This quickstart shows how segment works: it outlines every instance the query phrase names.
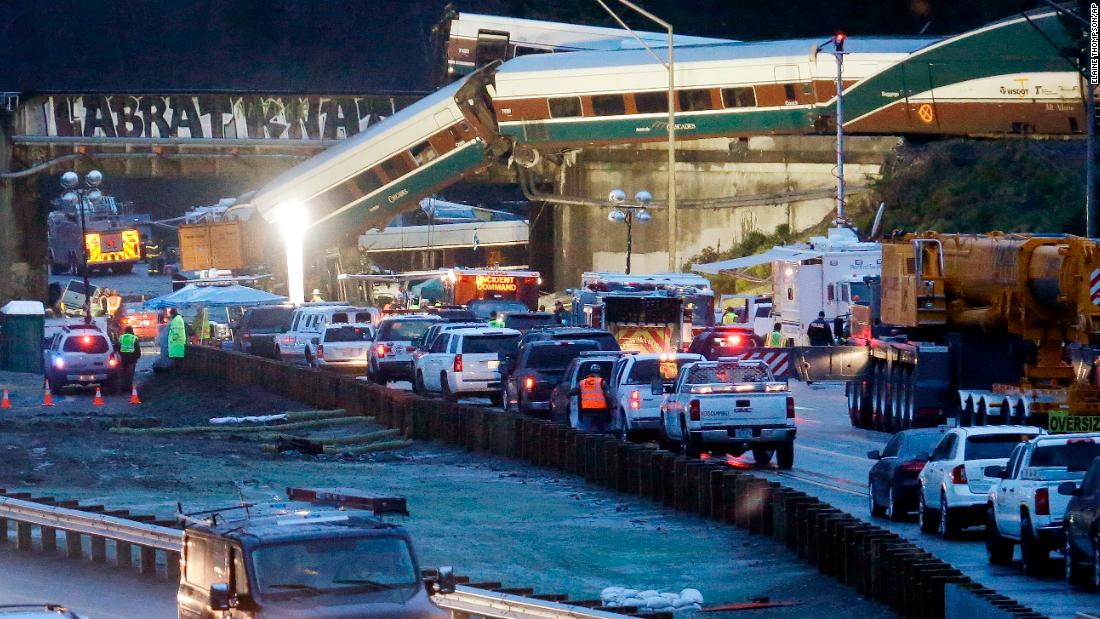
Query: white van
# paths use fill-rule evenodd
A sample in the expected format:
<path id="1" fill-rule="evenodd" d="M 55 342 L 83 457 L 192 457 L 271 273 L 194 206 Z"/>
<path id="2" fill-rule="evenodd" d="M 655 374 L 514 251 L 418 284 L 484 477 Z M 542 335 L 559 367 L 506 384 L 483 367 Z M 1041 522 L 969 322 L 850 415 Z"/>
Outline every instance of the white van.
<path id="1" fill-rule="evenodd" d="M 304 358 L 308 364 L 313 365 L 321 334 L 327 324 L 348 324 L 357 323 L 376 324 L 381 313 L 374 307 L 359 307 L 344 305 L 304 305 L 296 310 L 291 322 L 291 326 L 285 337 L 280 351 L 283 358 Z"/>

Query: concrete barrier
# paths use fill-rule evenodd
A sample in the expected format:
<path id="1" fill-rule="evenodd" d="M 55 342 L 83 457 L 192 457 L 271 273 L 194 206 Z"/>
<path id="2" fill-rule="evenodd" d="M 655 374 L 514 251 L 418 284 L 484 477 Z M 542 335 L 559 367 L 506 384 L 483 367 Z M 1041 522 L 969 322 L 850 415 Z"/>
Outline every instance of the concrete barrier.
<path id="1" fill-rule="evenodd" d="M 190 346 L 180 368 L 201 377 L 257 386 L 320 408 L 343 408 L 353 414 L 374 416 L 378 423 L 400 430 L 408 438 L 444 442 L 470 451 L 526 460 L 532 464 L 559 469 L 610 489 L 646 497 L 659 504 L 775 538 L 826 575 L 891 608 L 902 617 L 917 619 L 952 619 L 956 617 L 1022 618 L 1042 616 L 976 583 L 956 569 L 894 533 L 861 520 L 811 496 L 745 471 L 731 469 L 720 462 L 709 462 L 643 446 L 624 443 L 609 436 L 585 433 L 557 424 L 519 414 L 425 398 L 346 377 L 218 349 Z"/>

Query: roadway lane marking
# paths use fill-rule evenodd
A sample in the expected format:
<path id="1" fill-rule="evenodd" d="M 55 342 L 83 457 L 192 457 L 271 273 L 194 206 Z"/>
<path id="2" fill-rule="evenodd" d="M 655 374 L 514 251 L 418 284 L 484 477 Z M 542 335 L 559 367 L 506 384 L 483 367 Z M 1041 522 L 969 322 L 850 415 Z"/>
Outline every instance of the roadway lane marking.
<path id="1" fill-rule="evenodd" d="M 828 489 L 861 497 L 867 497 L 867 492 L 854 490 L 837 485 L 827 483 L 815 480 L 789 472 L 781 471 L 770 471 L 775 475 L 791 479 Z"/>
<path id="2" fill-rule="evenodd" d="M 869 460 L 865 457 L 856 456 L 849 454 L 841 453 L 836 451 L 808 446 L 803 443 L 800 443 L 796 446 L 800 449 L 818 453 L 835 457 L 838 457 L 861 462 L 866 462 Z"/>

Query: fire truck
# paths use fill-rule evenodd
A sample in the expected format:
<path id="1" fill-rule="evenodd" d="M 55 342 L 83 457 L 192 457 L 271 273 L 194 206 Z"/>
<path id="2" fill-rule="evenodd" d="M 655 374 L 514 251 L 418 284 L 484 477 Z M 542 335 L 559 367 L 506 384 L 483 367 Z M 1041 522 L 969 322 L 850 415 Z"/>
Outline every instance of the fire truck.
<path id="1" fill-rule="evenodd" d="M 142 244 L 141 234 L 137 228 L 126 224 L 119 214 L 113 197 L 105 197 L 100 204 L 85 208 L 84 214 L 86 234 L 82 235 L 80 205 L 68 206 L 59 202 L 57 210 L 50 212 L 47 219 L 48 241 L 48 255 L 51 273 L 56 274 L 71 273 L 75 275 L 83 275 L 84 263 L 84 249 L 87 249 L 87 266 L 90 272 L 105 271 L 121 274 L 131 273 L 134 265 L 142 258 L 141 248 Z"/>
<path id="2" fill-rule="evenodd" d="M 476 269 L 466 269 L 454 268 L 447 271 L 443 279 L 447 302 L 454 305 L 468 305 L 471 301 L 486 300 L 521 301 L 529 310 L 537 310 L 539 295 L 539 287 L 542 281 L 538 271 Z"/>
<path id="3" fill-rule="evenodd" d="M 1100 424 L 1100 392 L 1097 369 L 1100 338 L 1100 244 L 1096 240 L 1064 235 L 1002 234 L 970 235 L 927 232 L 883 242 L 878 325 L 873 325 L 873 304 L 853 309 L 853 342 L 867 358 L 846 386 L 852 425 L 891 431 L 917 426 L 935 425 L 954 417 L 960 425 L 1025 423 L 1044 426 L 1053 431 L 1095 430 Z"/>
<path id="4" fill-rule="evenodd" d="M 616 273 L 587 272 L 582 275 L 581 288 L 567 292 L 572 294 L 573 323 L 607 329 L 613 334 L 623 350 L 651 353 L 673 352 L 685 349 L 696 333 L 714 324 L 714 293 L 706 279 L 698 275 L 679 273 L 670 273 L 647 275 L 631 275 Z"/>

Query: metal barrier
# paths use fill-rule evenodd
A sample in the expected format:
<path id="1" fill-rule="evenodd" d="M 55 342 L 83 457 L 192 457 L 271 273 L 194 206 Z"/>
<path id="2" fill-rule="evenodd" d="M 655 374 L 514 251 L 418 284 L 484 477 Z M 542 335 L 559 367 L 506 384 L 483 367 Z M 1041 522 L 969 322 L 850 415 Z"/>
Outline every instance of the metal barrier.
<path id="1" fill-rule="evenodd" d="M 16 547 L 22 550 L 34 550 L 33 528 L 38 527 L 41 551 L 57 552 L 57 531 L 63 532 L 69 558 L 88 558 L 98 562 L 107 562 L 107 540 L 113 542 L 118 567 L 133 568 L 133 549 L 138 548 L 140 572 L 152 575 L 157 573 L 157 553 L 162 553 L 166 576 L 171 579 L 179 579 L 179 560 L 184 535 L 180 530 L 118 517 L 0 496 L 0 541 L 7 542 L 8 522 L 14 522 L 16 527 Z M 567 604 L 522 597 L 516 595 L 459 585 L 455 593 L 433 596 L 433 601 L 444 610 L 450 611 L 453 619 L 470 619 L 476 617 L 492 619 L 612 619 L 627 616 Z M 83 537 L 89 538 L 90 556 L 84 553 Z"/>

